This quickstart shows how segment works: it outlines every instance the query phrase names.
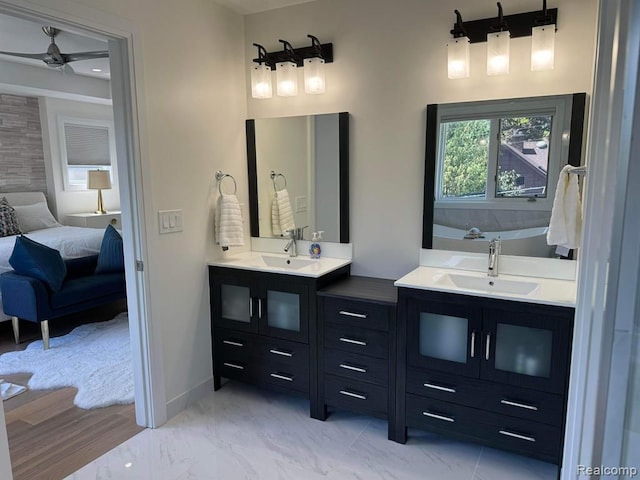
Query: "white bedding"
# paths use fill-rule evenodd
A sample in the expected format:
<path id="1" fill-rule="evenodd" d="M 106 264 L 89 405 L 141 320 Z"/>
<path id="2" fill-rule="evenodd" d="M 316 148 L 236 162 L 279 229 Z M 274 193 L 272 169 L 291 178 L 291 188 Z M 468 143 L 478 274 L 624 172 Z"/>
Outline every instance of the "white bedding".
<path id="1" fill-rule="evenodd" d="M 98 254 L 104 234 L 104 229 L 89 228 L 68 226 L 59 226 L 35 231 L 25 234 L 28 238 L 60 251 L 62 257 L 66 259 Z M 15 242 L 16 236 L 0 237 L 0 274 L 12 270 L 8 260 L 13 250 Z M 2 310 L 0 297 L 0 321 L 8 319 Z"/>

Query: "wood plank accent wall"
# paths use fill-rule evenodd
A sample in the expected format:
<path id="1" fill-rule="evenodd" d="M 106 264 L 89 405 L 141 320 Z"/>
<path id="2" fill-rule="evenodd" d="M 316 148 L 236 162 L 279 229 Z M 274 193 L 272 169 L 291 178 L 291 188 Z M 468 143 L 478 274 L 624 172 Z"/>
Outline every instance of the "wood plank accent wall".
<path id="1" fill-rule="evenodd" d="M 5 192 L 28 191 L 38 191 L 47 192 L 46 178 L 40 117 L 38 101 L 37 97 L 28 97 L 6 94 L 0 94 L 0 191 Z"/>

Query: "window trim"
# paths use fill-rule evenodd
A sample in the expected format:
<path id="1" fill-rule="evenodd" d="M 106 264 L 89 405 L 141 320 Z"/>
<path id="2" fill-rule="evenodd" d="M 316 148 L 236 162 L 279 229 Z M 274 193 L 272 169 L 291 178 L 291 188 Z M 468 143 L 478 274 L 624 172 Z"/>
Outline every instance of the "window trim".
<path id="1" fill-rule="evenodd" d="M 82 185 L 71 183 L 69 173 L 69 168 L 81 168 L 85 167 L 87 170 L 99 168 L 110 171 L 113 188 L 117 188 L 116 154 L 114 130 L 114 125 L 112 120 L 83 117 L 63 115 L 58 115 L 57 121 L 59 137 L 60 165 L 62 170 L 63 186 L 63 190 L 72 192 L 83 191 L 88 191 L 86 185 Z M 102 127 L 107 129 L 110 165 L 101 166 L 91 165 L 75 165 L 71 166 L 68 164 L 65 131 L 65 125 L 68 124 L 91 127 Z"/>

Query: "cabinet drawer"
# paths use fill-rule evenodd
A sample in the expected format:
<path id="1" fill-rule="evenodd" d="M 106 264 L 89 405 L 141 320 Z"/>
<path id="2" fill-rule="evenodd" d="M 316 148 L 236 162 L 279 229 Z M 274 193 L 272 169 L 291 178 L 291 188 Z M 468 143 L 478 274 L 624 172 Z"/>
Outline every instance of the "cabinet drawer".
<path id="1" fill-rule="evenodd" d="M 519 418 L 502 415 L 469 407 L 441 401 L 434 399 L 407 394 L 406 405 L 406 415 L 407 425 L 443 433 L 453 432 L 473 440 L 478 440 L 495 447 L 502 448 L 519 453 L 544 459 L 555 462 L 559 459 L 562 434 L 562 429 L 555 427 Z"/>
<path id="2" fill-rule="evenodd" d="M 371 357 L 333 349 L 324 349 L 324 368 L 326 373 L 372 383 L 386 387 L 388 384 L 388 363 L 386 359 Z"/>
<path id="3" fill-rule="evenodd" d="M 216 359 L 230 359 L 247 363 L 251 357 L 255 357 L 259 349 L 260 342 L 258 336 L 246 333 L 217 328 L 214 331 L 214 348 Z"/>
<path id="4" fill-rule="evenodd" d="M 353 353 L 361 354 L 384 359 L 388 358 L 388 337 L 387 333 L 380 331 L 361 328 L 352 326 L 327 323 L 323 326 L 325 330 L 324 335 L 325 348 L 336 349 Z"/>
<path id="5" fill-rule="evenodd" d="M 472 407 L 478 407 L 498 413 L 526 419 L 559 427 L 563 426 L 563 400 L 562 396 L 551 394 L 530 389 L 516 387 L 429 370 L 423 370 L 409 367 L 407 371 L 407 391 L 419 395 Z"/>
<path id="6" fill-rule="evenodd" d="M 264 337 L 259 349 L 259 354 L 260 358 L 267 362 L 274 361 L 286 365 L 304 366 L 307 370 L 309 367 L 309 349 L 308 345 L 290 341 L 268 337 Z"/>
<path id="7" fill-rule="evenodd" d="M 260 376 L 259 381 L 283 388 L 294 390 L 305 393 L 309 393 L 309 370 L 307 364 L 301 365 L 293 365 L 276 361 L 263 361 L 260 367 Z"/>
<path id="8" fill-rule="evenodd" d="M 238 360 L 234 358 L 226 358 L 219 356 L 215 368 L 218 375 L 225 378 L 234 379 L 245 381 L 253 381 L 257 375 L 257 362 L 254 360 L 247 361 L 243 360 Z"/>
<path id="9" fill-rule="evenodd" d="M 324 298 L 324 320 L 328 322 L 385 331 L 389 328 L 389 320 L 388 307 L 383 306 L 361 301 L 336 299 L 332 298 Z"/>
<path id="10" fill-rule="evenodd" d="M 330 405 L 353 411 L 376 415 L 388 416 L 388 389 L 385 387 L 351 379 L 329 375 L 325 375 L 324 381 L 325 397 L 325 402 Z"/>

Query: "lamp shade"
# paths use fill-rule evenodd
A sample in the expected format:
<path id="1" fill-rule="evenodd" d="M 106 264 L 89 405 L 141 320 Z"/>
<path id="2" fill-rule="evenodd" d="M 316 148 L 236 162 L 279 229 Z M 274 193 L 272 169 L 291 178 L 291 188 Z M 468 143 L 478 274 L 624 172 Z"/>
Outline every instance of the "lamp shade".
<path id="1" fill-rule="evenodd" d="M 272 98 L 272 91 L 271 68 L 265 64 L 252 64 L 251 71 L 251 77 L 252 97 L 254 98 L 261 99 Z"/>
<path id="2" fill-rule="evenodd" d="M 510 33 L 507 31 L 502 31 L 500 32 L 487 34 L 487 75 L 501 75 L 509 73 L 510 55 Z"/>
<path id="3" fill-rule="evenodd" d="M 317 57 L 305 58 L 303 62 L 304 68 L 304 83 L 305 93 L 310 94 L 321 94 L 325 92 L 325 67 L 324 69 L 325 61 L 321 58 Z"/>
<path id="4" fill-rule="evenodd" d="M 553 70 L 554 66 L 555 34 L 555 24 L 532 27 L 531 54 L 531 71 Z"/>
<path id="5" fill-rule="evenodd" d="M 447 45 L 448 59 L 448 78 L 453 79 L 468 78 L 470 75 L 470 43 L 468 37 L 465 36 L 452 39 Z"/>
<path id="6" fill-rule="evenodd" d="M 94 190 L 110 189 L 112 188 L 110 174 L 110 172 L 106 170 L 88 170 L 87 175 L 87 189 L 96 189 Z"/>
<path id="7" fill-rule="evenodd" d="M 297 66 L 295 62 L 284 61 L 276 64 L 277 95 L 280 96 L 296 96 L 298 93 Z"/>

